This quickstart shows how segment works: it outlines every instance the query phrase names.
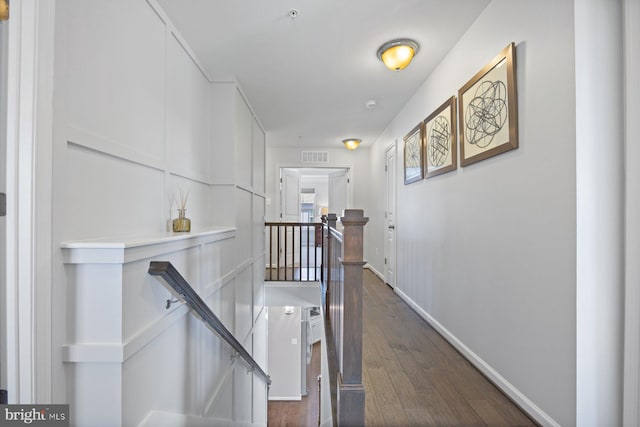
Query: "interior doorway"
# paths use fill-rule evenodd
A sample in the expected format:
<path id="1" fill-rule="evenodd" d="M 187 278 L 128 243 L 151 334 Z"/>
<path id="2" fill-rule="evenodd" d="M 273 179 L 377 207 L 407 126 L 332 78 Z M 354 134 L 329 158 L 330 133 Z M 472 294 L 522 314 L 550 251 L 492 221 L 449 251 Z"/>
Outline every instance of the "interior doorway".
<path id="1" fill-rule="evenodd" d="M 280 202 L 279 223 L 269 223 L 266 246 L 269 257 L 265 279 L 269 281 L 316 281 L 320 280 L 323 247 L 321 217 L 329 213 L 336 213 L 340 218 L 344 209 L 349 208 L 351 203 L 350 182 L 350 172 L 348 168 L 284 168 L 280 169 Z"/>
<path id="2" fill-rule="evenodd" d="M 396 208 L 396 180 L 397 176 L 396 169 L 396 142 L 385 151 L 385 175 L 386 179 L 385 186 L 385 212 L 384 231 L 385 235 L 384 252 L 385 259 L 384 268 L 384 279 L 387 284 L 395 289 L 396 242 L 396 218 L 395 214 Z"/>
<path id="3" fill-rule="evenodd" d="M 349 208 L 351 199 L 350 180 L 350 168 L 280 168 L 280 218 L 284 221 L 293 222 L 316 223 L 320 222 L 320 217 L 327 213 L 335 213 L 340 217 L 344 209 Z"/>

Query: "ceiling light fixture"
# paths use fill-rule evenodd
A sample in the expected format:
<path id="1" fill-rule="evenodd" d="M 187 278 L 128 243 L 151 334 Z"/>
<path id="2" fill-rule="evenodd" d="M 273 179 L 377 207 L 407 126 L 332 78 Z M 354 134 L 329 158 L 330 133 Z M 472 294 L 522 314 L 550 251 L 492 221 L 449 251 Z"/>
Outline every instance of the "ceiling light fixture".
<path id="1" fill-rule="evenodd" d="M 413 58 L 419 51 L 419 46 L 416 41 L 409 39 L 394 39 L 383 44 L 377 51 L 377 56 L 390 70 L 399 71 L 407 67 L 411 62 Z"/>
<path id="2" fill-rule="evenodd" d="M 361 143 L 361 139 L 351 138 L 347 139 L 345 139 L 342 141 L 346 148 L 352 151 L 356 149 L 359 145 Z"/>
<path id="3" fill-rule="evenodd" d="M 5 21 L 9 19 L 9 4 L 8 0 L 0 0 L 0 21 Z"/>

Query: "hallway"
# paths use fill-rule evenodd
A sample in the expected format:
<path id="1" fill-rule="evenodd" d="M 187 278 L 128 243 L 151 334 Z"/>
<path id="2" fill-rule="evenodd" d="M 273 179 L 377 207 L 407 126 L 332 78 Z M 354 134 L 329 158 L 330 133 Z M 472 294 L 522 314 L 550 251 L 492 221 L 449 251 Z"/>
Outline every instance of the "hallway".
<path id="1" fill-rule="evenodd" d="M 365 415 L 366 425 L 383 427 L 408 426 L 535 426 L 533 422 L 468 362 L 453 347 L 422 319 L 370 270 L 365 268 L 363 278 L 364 292 L 363 377 L 366 392 Z M 309 395 L 300 402 L 269 402 L 269 426 L 317 426 L 318 406 L 317 390 L 310 386 Z M 315 344 L 308 383 L 312 385 L 319 372 L 319 345 Z"/>
<path id="2" fill-rule="evenodd" d="M 530 426 L 535 424 L 394 293 L 390 287 L 385 284 L 369 270 L 365 270 L 363 278 L 364 293 L 363 381 L 366 392 L 365 419 L 367 426 L 482 426 Z"/>

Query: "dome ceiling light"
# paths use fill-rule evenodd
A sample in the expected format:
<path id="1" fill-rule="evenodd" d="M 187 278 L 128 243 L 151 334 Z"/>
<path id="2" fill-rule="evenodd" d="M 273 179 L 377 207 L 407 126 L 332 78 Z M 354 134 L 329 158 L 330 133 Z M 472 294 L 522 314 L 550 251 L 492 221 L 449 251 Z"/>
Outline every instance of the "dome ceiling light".
<path id="1" fill-rule="evenodd" d="M 377 51 L 377 56 L 385 65 L 388 69 L 395 71 L 399 71 L 407 67 L 411 62 L 413 58 L 419 51 L 419 46 L 416 41 L 409 39 L 394 39 L 383 44 Z"/>
<path id="2" fill-rule="evenodd" d="M 356 149 L 359 145 L 361 143 L 361 139 L 351 138 L 347 139 L 345 139 L 342 141 L 346 148 L 352 151 Z"/>
<path id="3" fill-rule="evenodd" d="M 8 0 L 0 0 L 0 21 L 5 21 L 9 19 L 9 4 Z"/>

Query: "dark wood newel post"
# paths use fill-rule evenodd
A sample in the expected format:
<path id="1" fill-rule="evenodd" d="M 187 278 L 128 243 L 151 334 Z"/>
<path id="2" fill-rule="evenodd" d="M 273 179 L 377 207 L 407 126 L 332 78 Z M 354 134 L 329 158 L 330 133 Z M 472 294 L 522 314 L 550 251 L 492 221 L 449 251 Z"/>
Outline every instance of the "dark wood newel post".
<path id="1" fill-rule="evenodd" d="M 343 230 L 342 262 L 344 275 L 343 304 L 343 366 L 341 377 L 338 378 L 338 426 L 364 426 L 364 419 L 365 391 L 362 382 L 362 367 L 363 309 L 363 267 L 365 263 L 363 259 L 363 236 L 364 226 L 368 221 L 362 209 L 346 209 L 341 219 Z"/>

